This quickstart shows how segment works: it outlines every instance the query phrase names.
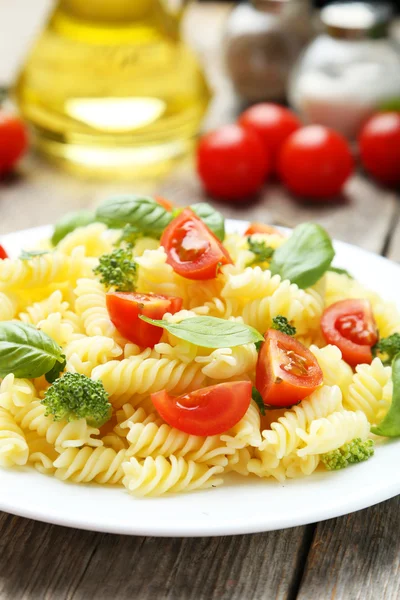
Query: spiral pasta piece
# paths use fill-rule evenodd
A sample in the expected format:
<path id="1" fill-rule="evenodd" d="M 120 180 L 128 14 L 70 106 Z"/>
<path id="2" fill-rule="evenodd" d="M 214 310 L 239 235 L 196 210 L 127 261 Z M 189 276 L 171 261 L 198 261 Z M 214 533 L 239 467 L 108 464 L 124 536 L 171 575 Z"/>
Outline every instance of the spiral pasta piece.
<path id="1" fill-rule="evenodd" d="M 260 423 L 261 423 L 259 410 L 255 402 L 252 401 L 245 415 L 230 431 L 225 434 L 221 435 L 221 440 L 227 444 L 227 446 L 236 449 L 240 449 L 246 446 L 251 446 L 258 447 L 262 442 L 260 427 Z"/>
<path id="2" fill-rule="evenodd" d="M 122 355 L 124 350 L 111 338 L 103 336 L 83 336 L 69 342 L 65 348 L 65 353 L 67 360 L 67 370 L 83 374 L 89 376 L 95 367 L 103 364 Z"/>
<path id="3" fill-rule="evenodd" d="M 29 448 L 22 430 L 15 421 L 12 415 L 8 411 L 3 408 L 0 408 L 0 466 L 5 467 L 10 467 L 16 465 L 21 466 L 26 464 L 29 456 Z"/>
<path id="4" fill-rule="evenodd" d="M 85 333 L 89 336 L 99 336 L 114 337 L 117 333 L 115 328 L 110 319 L 106 306 L 106 292 L 102 284 L 97 280 L 86 278 L 78 279 L 77 285 L 74 291 L 76 296 L 75 309 L 77 314 L 81 317 Z"/>
<path id="5" fill-rule="evenodd" d="M 321 458 L 317 455 L 313 455 L 301 457 L 294 453 L 274 462 L 270 462 L 257 458 L 251 459 L 248 464 L 248 471 L 262 478 L 275 478 L 278 482 L 283 483 L 288 479 L 297 478 L 310 475 L 317 469 Z"/>
<path id="6" fill-rule="evenodd" d="M 158 496 L 168 493 L 186 492 L 214 487 L 223 483 L 222 479 L 214 477 L 223 472 L 223 467 L 219 466 L 208 467 L 204 464 L 197 464 L 192 461 L 187 461 L 183 458 L 178 458 L 172 455 L 168 459 L 162 456 L 155 458 L 147 457 L 142 463 L 133 457 L 128 461 L 123 463 L 124 476 L 123 483 L 130 493 L 141 497 L 146 496 Z"/>
<path id="7" fill-rule="evenodd" d="M 96 448 L 84 447 L 82 448 L 69 448 L 61 452 L 58 458 L 54 461 L 55 473 L 55 477 L 64 481 L 69 480 L 76 483 L 84 483 L 95 482 L 101 484 L 109 484 L 111 485 L 120 484 L 124 475 L 122 467 L 125 459 L 125 451 L 121 450 L 117 452 L 111 448 L 101 447 Z"/>
<path id="8" fill-rule="evenodd" d="M 216 349 L 207 356 L 199 356 L 195 358 L 195 362 L 201 365 L 203 374 L 212 379 L 223 380 L 242 375 L 246 373 L 254 371 L 257 363 L 258 355 L 255 345 L 252 343 L 232 348 L 224 348 Z"/>
<path id="9" fill-rule="evenodd" d="M 51 284 L 69 282 L 75 282 L 78 278 L 90 275 L 93 265 L 92 261 L 84 256 L 83 249 L 76 248 L 70 256 L 55 252 L 35 257 L 29 260 L 13 259 L 5 259 L 0 262 L 0 290 L 5 290 L 20 289 L 27 290 L 33 288 L 44 288 Z"/>
<path id="10" fill-rule="evenodd" d="M 232 455 L 228 456 L 228 461 L 224 471 L 225 474 L 230 472 L 234 472 L 239 474 L 243 476 L 248 476 L 250 472 L 249 473 L 248 466 L 249 462 L 253 456 L 254 449 L 250 447 L 245 447 L 234 451 Z"/>
<path id="11" fill-rule="evenodd" d="M 60 290 L 56 290 L 47 298 L 41 301 L 33 303 L 32 305 L 26 307 L 24 312 L 21 312 L 18 316 L 20 320 L 26 323 L 37 325 L 41 321 L 45 320 L 53 313 L 60 313 L 63 317 L 69 308 L 69 303 L 63 300 L 63 296 Z"/>
<path id="12" fill-rule="evenodd" d="M 390 405 L 391 397 L 384 393 L 385 388 L 391 381 L 391 367 L 385 367 L 379 358 L 375 358 L 370 365 L 364 364 L 358 365 L 349 387 L 348 394 L 343 405 L 346 409 L 355 411 L 360 410 L 364 413 L 371 424 L 377 424 L 386 413 Z"/>
<path id="13" fill-rule="evenodd" d="M 17 312 L 18 304 L 16 298 L 11 295 L 0 291 L 0 321 L 7 321 L 12 320 L 15 316 Z"/>
<path id="14" fill-rule="evenodd" d="M 46 408 L 40 401 L 36 400 L 16 411 L 15 416 L 15 420 L 24 430 L 37 431 L 39 435 L 45 438 L 49 444 L 59 448 L 79 447 L 84 445 L 97 446 L 101 446 L 101 440 L 91 438 L 99 434 L 99 430 L 88 425 L 85 419 L 81 419 L 69 422 L 63 421 L 54 421 L 52 417 L 45 415 Z"/>
<path id="15" fill-rule="evenodd" d="M 194 363 L 186 364 L 177 360 L 171 360 L 157 356 L 148 349 L 140 355 L 117 361 L 110 361 L 93 369 L 92 378 L 96 380 L 101 380 L 110 397 L 110 401 L 117 408 L 121 406 L 137 395 L 147 395 L 164 389 L 176 395 L 202 387 L 206 378 L 201 369 L 201 365 Z"/>
<path id="16" fill-rule="evenodd" d="M 271 424 L 271 429 L 261 432 L 264 440 L 259 449 L 267 454 L 275 456 L 278 460 L 290 454 L 300 445 L 301 439 L 298 434 L 298 429 L 305 430 L 314 421 L 342 409 L 342 395 L 338 386 L 330 387 L 325 385 L 315 391 L 306 399 L 296 406 L 284 413 L 284 416 L 279 418 L 276 422 Z"/>
<path id="17" fill-rule="evenodd" d="M 20 408 L 28 405 L 36 398 L 36 390 L 34 385 L 27 379 L 16 379 L 12 373 L 9 373 L 2 381 L 0 387 L 0 406 L 13 414 Z"/>
<path id="18" fill-rule="evenodd" d="M 366 417 L 362 411 L 347 411 L 343 410 L 334 413 L 324 418 L 314 420 L 310 425 L 308 431 L 299 428 L 295 431 L 305 445 L 297 451 L 298 456 L 302 456 L 321 454 L 331 451 L 340 447 L 356 438 L 366 439 L 370 430 L 370 426 Z"/>
<path id="19" fill-rule="evenodd" d="M 353 378 L 353 372 L 351 368 L 342 358 L 342 354 L 338 347 L 332 345 L 328 345 L 321 349 L 314 345 L 313 345 L 310 346 L 310 350 L 314 355 L 318 362 L 318 363 L 322 370 L 324 378 L 324 384 L 330 386 L 337 385 L 341 390 L 344 399 L 347 398 L 349 387 Z"/>
<path id="20" fill-rule="evenodd" d="M 71 256 L 77 247 L 83 248 L 86 257 L 100 257 L 101 255 L 111 253 L 113 249 L 112 239 L 108 234 L 107 236 L 108 230 L 104 224 L 98 223 L 94 223 L 85 227 L 81 227 L 74 230 L 58 243 L 57 248 L 57 252 Z"/>
<path id="21" fill-rule="evenodd" d="M 186 284 L 185 280 L 175 273 L 173 269 L 167 262 L 167 255 L 163 247 L 160 247 L 156 250 L 146 250 L 141 257 L 136 258 L 136 261 L 139 266 L 138 271 L 138 289 L 145 293 L 150 292 L 163 295 L 176 296 L 186 298 L 186 292 L 185 288 Z"/>
<path id="22" fill-rule="evenodd" d="M 159 425 L 153 422 L 145 424 L 141 423 L 133 423 L 130 420 L 127 436 L 129 447 L 126 454 L 129 457 L 145 458 L 149 456 L 155 458 L 158 456 L 168 457 L 174 454 L 177 458 L 183 457 L 187 460 L 192 460 L 198 463 L 204 463 L 210 465 L 219 465 L 226 466 L 227 462 L 227 455 L 233 455 L 235 451 L 222 443 L 219 436 L 211 436 L 205 437 L 190 435 L 173 428 L 166 424 Z"/>
<path id="23" fill-rule="evenodd" d="M 41 330 L 53 339 L 58 344 L 63 347 L 69 343 L 74 338 L 74 329 L 70 322 L 64 320 L 60 313 L 52 313 L 45 319 L 38 323 L 37 328 Z"/>
<path id="24" fill-rule="evenodd" d="M 48 442 L 35 431 L 30 431 L 25 435 L 29 450 L 28 464 L 41 473 L 47 475 L 53 475 L 55 471 L 53 463 L 59 455 L 53 445 Z"/>

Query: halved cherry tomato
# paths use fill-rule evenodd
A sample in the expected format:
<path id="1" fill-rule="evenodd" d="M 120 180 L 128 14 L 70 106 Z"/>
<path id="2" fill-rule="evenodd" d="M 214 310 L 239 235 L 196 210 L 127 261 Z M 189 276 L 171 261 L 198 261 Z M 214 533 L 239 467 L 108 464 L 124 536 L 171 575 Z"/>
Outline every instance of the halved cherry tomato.
<path id="1" fill-rule="evenodd" d="M 0 259 L 4 259 L 8 258 L 8 255 L 6 251 L 2 245 L 0 245 Z"/>
<path id="2" fill-rule="evenodd" d="M 217 435 L 224 433 L 239 422 L 246 412 L 250 404 L 252 393 L 252 383 L 245 381 L 239 381 L 219 384 L 201 389 L 178 397 L 170 396 L 166 390 L 151 394 L 151 399 L 160 416 L 171 426 L 188 434 L 200 436 Z"/>
<path id="3" fill-rule="evenodd" d="M 256 371 L 256 386 L 266 405 L 277 407 L 288 407 L 298 403 L 310 394 L 323 383 L 323 373 L 314 355 L 302 344 L 292 337 L 278 331 L 270 329 L 265 333 L 265 340 L 259 354 Z"/>
<path id="4" fill-rule="evenodd" d="M 156 195 L 155 197 L 154 195 L 154 200 L 159 204 L 164 207 L 167 211 L 172 212 L 173 208 L 174 210 L 174 205 L 168 200 L 161 196 Z"/>
<path id="5" fill-rule="evenodd" d="M 378 341 L 377 327 L 374 319 L 370 302 L 364 299 L 349 299 L 334 303 L 325 310 L 321 319 L 321 325 L 323 336 L 328 343 L 336 345 L 341 351 L 344 360 L 353 367 L 361 363 L 371 363 L 372 359 L 371 347 Z"/>
<path id="6" fill-rule="evenodd" d="M 251 222 L 245 233 L 246 236 L 255 234 L 257 233 L 274 235 L 278 235 L 282 237 L 285 237 L 279 230 L 272 226 L 268 225 L 258 222 Z"/>
<path id="7" fill-rule="evenodd" d="M 221 265 L 233 264 L 228 252 L 217 238 L 198 216 L 189 209 L 185 209 L 168 225 L 161 238 L 161 244 L 167 252 L 167 261 L 179 275 L 192 280 L 206 280 L 215 278 Z"/>
<path id="8" fill-rule="evenodd" d="M 160 319 L 168 312 L 173 314 L 179 311 L 182 307 L 182 299 L 178 297 L 171 297 L 153 294 L 145 294 L 130 292 L 109 292 L 106 297 L 106 303 L 108 312 L 111 320 L 119 332 L 128 340 L 142 347 L 152 347 L 159 342 L 162 336 L 163 330 L 140 319 L 138 315 L 143 315 L 155 319 Z"/>

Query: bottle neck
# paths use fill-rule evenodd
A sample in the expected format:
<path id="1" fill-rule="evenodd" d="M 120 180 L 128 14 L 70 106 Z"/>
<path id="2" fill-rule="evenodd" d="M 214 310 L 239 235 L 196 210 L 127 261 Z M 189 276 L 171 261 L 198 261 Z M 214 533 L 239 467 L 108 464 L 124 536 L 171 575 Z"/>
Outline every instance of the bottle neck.
<path id="1" fill-rule="evenodd" d="M 162 12 L 171 17 L 179 18 L 188 0 L 59 0 L 59 7 L 68 14 L 77 19 L 85 19 L 98 22 L 111 22 L 116 23 L 146 19 L 151 13 L 158 12 Z"/>

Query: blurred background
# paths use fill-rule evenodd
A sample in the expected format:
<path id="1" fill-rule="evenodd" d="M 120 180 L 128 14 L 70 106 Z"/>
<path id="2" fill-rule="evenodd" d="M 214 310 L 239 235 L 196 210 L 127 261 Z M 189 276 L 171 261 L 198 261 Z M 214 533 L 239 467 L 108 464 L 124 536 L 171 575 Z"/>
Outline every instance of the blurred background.
<path id="1" fill-rule="evenodd" d="M 167 175 L 183 160 L 194 161 L 199 135 L 229 123 L 234 123 L 244 110 L 257 103 L 275 103 L 292 111 L 298 127 L 313 124 L 321 125 L 343 138 L 357 161 L 359 153 L 358 140 L 363 126 L 376 112 L 400 112 L 400 0 L 367 2 L 354 1 L 328 2 L 317 0 L 246 0 L 242 2 L 163 0 L 0 0 L 0 87 L 3 92 L 3 111 L 18 112 L 28 133 L 31 152 L 63 171 L 85 179 L 91 178 L 119 180 L 156 179 Z M 270 149 L 273 135 L 270 131 L 264 138 L 269 156 L 268 178 L 277 176 L 278 149 Z M 6 157 L 2 171 L 8 172 L 26 150 L 21 134 L 13 156 Z M 233 194 L 213 190 L 199 171 L 201 183 L 210 196 L 220 199 Z M 391 169 L 400 171 L 398 155 L 384 159 Z M 261 112 L 255 118 L 261 128 L 271 116 Z M 232 171 L 218 173 L 214 176 L 229 179 L 238 164 L 232 161 Z M 391 177 L 377 178 L 385 184 L 397 185 L 398 177 Z M 260 190 L 245 189 L 240 200 L 244 200 Z M 292 194 L 295 189 L 282 178 Z M 191 176 L 196 175 L 191 161 Z M 334 188 L 331 196 L 342 190 Z"/>

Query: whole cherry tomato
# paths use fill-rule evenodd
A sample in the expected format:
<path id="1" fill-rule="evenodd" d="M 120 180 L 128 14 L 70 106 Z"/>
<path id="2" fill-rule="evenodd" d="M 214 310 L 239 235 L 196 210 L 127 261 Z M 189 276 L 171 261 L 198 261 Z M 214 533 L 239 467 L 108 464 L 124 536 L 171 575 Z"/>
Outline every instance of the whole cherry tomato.
<path id="1" fill-rule="evenodd" d="M 0 110 L 0 175 L 9 172 L 26 151 L 28 144 L 28 137 L 26 128 L 21 119 L 16 116 Z"/>
<path id="2" fill-rule="evenodd" d="M 354 170 L 354 163 L 349 145 L 345 138 L 331 129 L 318 125 L 311 125 L 296 131 L 287 139 L 282 148 L 278 163 L 278 171 L 281 179 L 290 191 L 297 195 L 314 199 L 323 199 L 338 194 Z"/>
<path id="3" fill-rule="evenodd" d="M 275 170 L 279 154 L 285 140 L 295 131 L 301 127 L 301 123 L 299 119 L 293 112 L 282 106 L 271 103 L 261 103 L 253 106 L 246 110 L 239 118 L 239 123 L 243 126 L 253 131 L 259 135 L 263 143 L 270 154 L 273 170 Z"/>
<path id="4" fill-rule="evenodd" d="M 231 124 L 219 128 L 207 134 L 200 140 L 197 151 L 197 167 L 198 173 L 207 192 L 216 197 L 225 200 L 240 201 L 254 195 L 261 187 L 266 179 L 270 169 L 270 160 L 267 152 L 257 134 L 236 124 Z"/>
<path id="5" fill-rule="evenodd" d="M 385 184 L 394 185 L 400 183 L 400 112 L 389 112 L 375 115 L 369 119 L 362 129 L 359 138 L 360 153 L 362 162 L 366 170 L 378 180 Z"/>

